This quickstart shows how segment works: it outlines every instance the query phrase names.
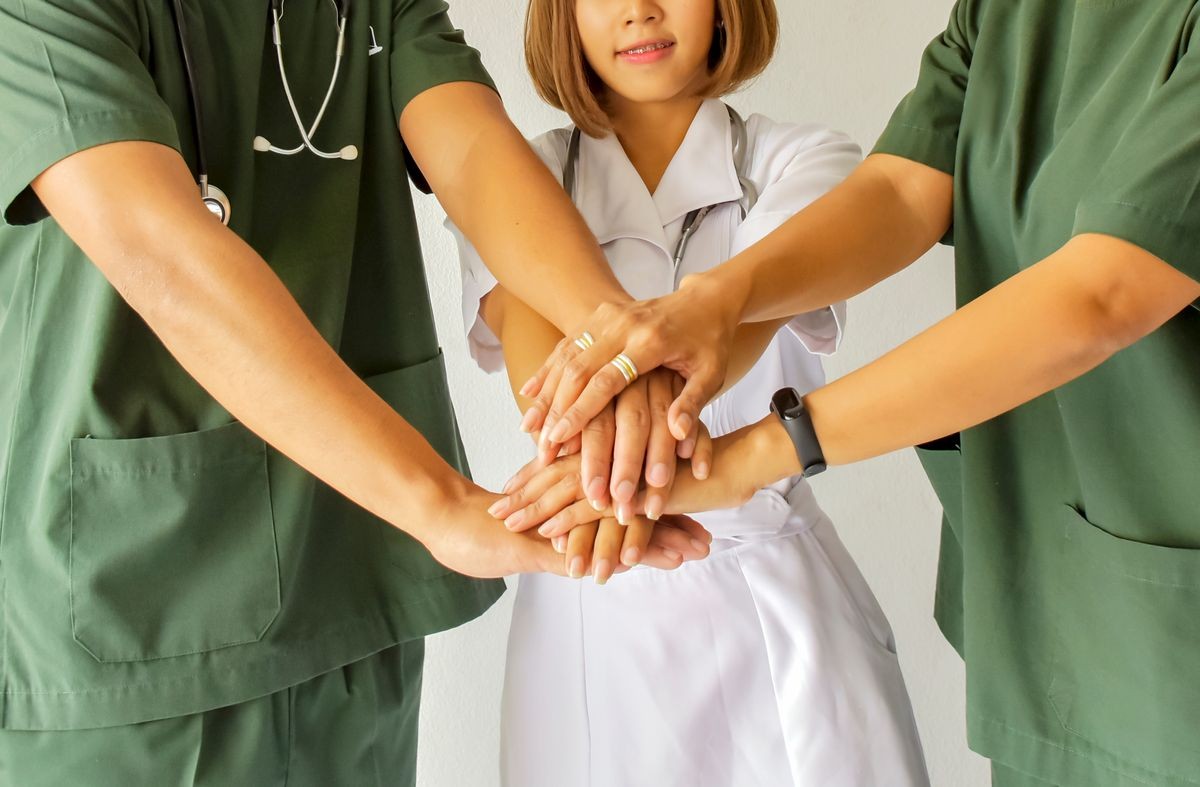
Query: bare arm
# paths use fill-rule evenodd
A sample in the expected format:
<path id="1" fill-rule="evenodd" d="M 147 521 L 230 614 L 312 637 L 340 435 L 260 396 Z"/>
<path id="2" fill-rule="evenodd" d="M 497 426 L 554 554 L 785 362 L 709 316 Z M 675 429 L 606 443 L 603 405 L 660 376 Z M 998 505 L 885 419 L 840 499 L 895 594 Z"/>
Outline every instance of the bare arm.
<path id="1" fill-rule="evenodd" d="M 1018 274 L 875 362 L 805 397 L 828 463 L 845 464 L 928 441 L 982 423 L 1086 373 L 1122 349 L 1151 333 L 1200 297 L 1200 284 L 1141 248 L 1107 235 L 1080 235 L 1040 263 Z M 799 464 L 787 434 L 773 416 L 717 442 L 713 475 L 722 483 L 701 489 L 681 478 L 668 510 L 696 510 L 693 505 L 729 504 L 753 489 L 799 472 Z"/>
<path id="2" fill-rule="evenodd" d="M 561 187 L 508 118 L 499 97 L 487 87 L 472 83 L 449 83 L 426 91 L 410 102 L 400 118 L 400 130 L 407 146 L 450 218 L 470 240 L 500 284 L 565 333 L 572 330 L 603 301 L 624 302 L 629 300 L 601 253 L 595 239 Z"/>
<path id="3" fill-rule="evenodd" d="M 688 378 L 687 386 L 671 408 L 671 429 L 676 436 L 686 433 L 704 405 L 720 390 L 728 372 L 732 343 L 739 323 L 781 318 L 818 309 L 848 298 L 909 265 L 941 238 L 951 224 L 952 177 L 922 164 L 887 155 L 872 155 L 841 183 L 756 244 L 712 270 L 685 279 L 679 291 L 659 299 L 633 304 L 603 303 L 585 324 L 598 341 L 582 354 L 568 347 L 551 357 L 536 377 L 554 381 L 537 392 L 539 406 L 553 425 L 556 439 L 567 440 L 624 385 L 618 372 L 604 365 L 617 353 L 626 352 L 643 370 L 664 364 Z M 559 376 L 548 370 L 561 366 Z"/>
<path id="4" fill-rule="evenodd" d="M 483 510 L 491 498 L 456 473 L 409 424 L 365 386 L 321 337 L 275 274 L 254 250 L 215 220 L 200 203 L 190 172 L 176 151 L 149 142 L 120 142 L 83 150 L 50 167 L 32 185 L 47 209 L 192 376 L 231 413 L 276 448 L 357 503 L 423 541 L 442 562 L 467 573 L 495 575 L 535 569 L 558 569 L 558 562 L 547 545 L 507 538 L 498 541 Z M 117 202 L 108 198 L 115 183 L 124 197 Z"/>

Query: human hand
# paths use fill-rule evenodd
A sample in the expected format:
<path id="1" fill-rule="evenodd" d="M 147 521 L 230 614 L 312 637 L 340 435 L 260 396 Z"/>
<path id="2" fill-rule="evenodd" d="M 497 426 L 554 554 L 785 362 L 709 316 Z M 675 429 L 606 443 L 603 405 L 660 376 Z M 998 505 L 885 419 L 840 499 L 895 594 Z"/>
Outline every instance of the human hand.
<path id="1" fill-rule="evenodd" d="M 609 361 L 623 352 L 643 374 L 661 365 L 678 371 L 688 382 L 670 407 L 668 417 L 670 431 L 679 441 L 687 438 L 704 405 L 720 390 L 725 376 L 730 348 L 740 317 L 740 300 L 706 274 L 686 277 L 678 291 L 657 299 L 633 303 L 601 305 L 577 333 L 589 332 L 594 342 L 584 351 L 571 337 L 563 340 L 537 373 L 521 389 L 522 395 L 536 399 L 522 420 L 527 432 L 542 428 L 547 443 L 561 443 L 581 431 L 627 383 L 625 377 Z"/>
<path id="2" fill-rule="evenodd" d="M 493 578 L 522 573 L 543 572 L 565 575 L 566 571 L 561 557 L 548 540 L 533 533 L 515 532 L 504 527 L 486 512 L 487 507 L 496 502 L 497 496 L 463 479 L 444 491 L 435 504 L 423 513 L 424 525 L 411 531 L 424 545 L 439 563 L 457 572 L 479 578 Z"/>
<path id="3" fill-rule="evenodd" d="M 598 585 L 603 585 L 615 574 L 622 573 L 639 564 L 665 570 L 677 569 L 686 560 L 700 559 L 707 556 L 712 537 L 701 525 L 688 517 L 667 515 L 658 523 L 636 515 L 624 527 L 612 516 L 603 516 L 597 521 L 575 527 L 569 533 L 558 538 L 560 544 L 555 548 L 564 553 L 568 575 L 576 579 L 591 574 Z"/>
<path id="4" fill-rule="evenodd" d="M 673 370 L 657 369 L 643 376 L 625 389 L 586 425 L 581 435 L 570 438 L 569 444 L 580 440 L 582 484 L 586 499 L 597 512 L 613 506 L 618 521 L 625 522 L 633 516 L 633 503 L 643 469 L 646 491 L 644 509 L 648 518 L 656 521 L 664 509 L 674 481 L 677 457 L 691 460 L 693 475 L 699 479 L 705 478 L 711 467 L 711 442 L 707 430 L 698 418 L 686 440 L 676 441 L 667 424 L 668 407 L 684 386 L 684 380 Z M 519 471 L 504 487 L 506 495 L 518 491 L 528 477 L 560 456 L 575 453 L 570 448 L 544 442 L 540 447 L 538 457 Z"/>

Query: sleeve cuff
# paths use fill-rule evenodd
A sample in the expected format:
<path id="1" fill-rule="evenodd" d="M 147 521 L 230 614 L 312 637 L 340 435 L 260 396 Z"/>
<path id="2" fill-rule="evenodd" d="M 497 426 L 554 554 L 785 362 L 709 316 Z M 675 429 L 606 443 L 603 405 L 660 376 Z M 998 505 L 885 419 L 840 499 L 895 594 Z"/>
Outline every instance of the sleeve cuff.
<path id="1" fill-rule="evenodd" d="M 30 187 L 30 183 L 54 164 L 80 151 L 107 143 L 123 141 L 149 141 L 179 150 L 178 133 L 173 119 L 168 113 L 150 110 L 112 110 L 70 117 L 31 136 L 7 157 L 0 169 L 0 203 L 5 223 L 13 226 L 32 224 L 47 217 L 47 211 Z"/>
<path id="2" fill-rule="evenodd" d="M 1165 220 L 1135 205 L 1124 203 L 1103 202 L 1082 204 L 1077 207 L 1073 234 L 1097 233 L 1116 237 L 1134 244 L 1165 261 L 1191 278 L 1200 281 L 1200 226 L 1190 226 Z"/>
<path id="3" fill-rule="evenodd" d="M 954 175 L 957 146 L 957 138 L 925 128 L 908 124 L 900 120 L 893 120 L 884 131 L 872 150 L 872 154 L 880 153 L 897 156 L 921 163 L 950 175 Z"/>
<path id="4" fill-rule="evenodd" d="M 844 301 L 829 307 L 795 316 L 785 325 L 810 353 L 823 356 L 831 356 L 839 349 L 844 333 L 846 318 L 846 305 Z"/>

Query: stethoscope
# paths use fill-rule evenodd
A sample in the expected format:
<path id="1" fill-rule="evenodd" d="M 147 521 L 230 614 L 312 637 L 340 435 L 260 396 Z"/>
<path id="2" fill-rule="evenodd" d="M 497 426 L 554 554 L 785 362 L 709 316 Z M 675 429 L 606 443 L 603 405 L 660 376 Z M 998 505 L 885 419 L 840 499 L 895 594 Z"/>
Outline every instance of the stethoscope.
<path id="1" fill-rule="evenodd" d="M 758 199 L 758 190 L 745 174 L 748 166 L 748 138 L 745 120 L 730 106 L 726 105 L 730 121 L 732 134 L 732 156 L 736 174 L 743 191 L 739 204 L 744 219 Z M 691 211 L 685 215 L 680 237 L 676 245 L 672 258 L 673 270 L 677 273 L 691 238 L 700 227 L 706 216 L 718 205 L 709 205 Z M 563 188 L 574 200 L 576 175 L 581 137 L 581 131 L 575 127 L 570 138 L 563 173 Z"/>
<path id="2" fill-rule="evenodd" d="M 287 101 L 301 138 L 300 144 L 292 148 L 279 148 L 262 136 L 256 136 L 253 141 L 253 150 L 291 156 L 306 150 L 321 158 L 328 159 L 355 160 L 359 150 L 353 145 L 346 145 L 336 152 L 326 152 L 316 147 L 312 140 L 325 114 L 337 81 L 344 52 L 345 33 L 351 0 L 330 0 L 335 10 L 337 31 L 335 64 L 323 102 L 311 126 L 306 129 L 297 109 L 286 73 L 283 56 L 281 22 L 284 12 L 284 0 L 270 0 L 272 23 L 272 35 L 281 79 Z M 223 224 L 228 225 L 231 213 L 230 199 L 222 190 L 209 182 L 203 121 L 195 68 L 188 42 L 186 23 L 180 0 L 173 0 L 174 14 L 179 44 L 184 64 L 188 92 L 192 111 L 193 129 L 196 145 L 196 177 L 203 203 Z"/>

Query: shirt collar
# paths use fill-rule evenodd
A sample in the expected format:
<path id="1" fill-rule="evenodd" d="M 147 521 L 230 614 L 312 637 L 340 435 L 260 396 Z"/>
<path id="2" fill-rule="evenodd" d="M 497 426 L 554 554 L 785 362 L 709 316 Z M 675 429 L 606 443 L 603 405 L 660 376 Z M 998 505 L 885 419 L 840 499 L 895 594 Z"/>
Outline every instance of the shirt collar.
<path id="1" fill-rule="evenodd" d="M 732 133 L 726 105 L 717 99 L 708 99 L 701 105 L 686 135 L 664 174 L 653 197 L 648 191 L 615 135 L 609 134 L 599 139 L 582 135 L 576 174 L 576 205 L 601 244 L 622 237 L 640 238 L 667 248 L 663 228 L 695 209 L 736 200 L 743 196 L 732 157 Z"/>

